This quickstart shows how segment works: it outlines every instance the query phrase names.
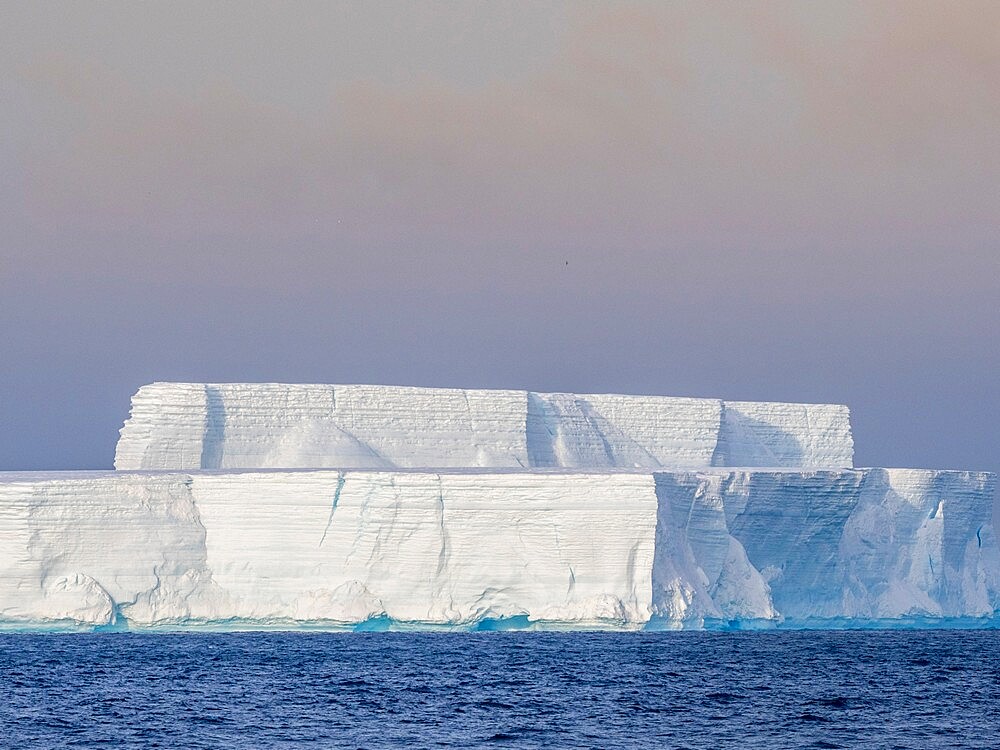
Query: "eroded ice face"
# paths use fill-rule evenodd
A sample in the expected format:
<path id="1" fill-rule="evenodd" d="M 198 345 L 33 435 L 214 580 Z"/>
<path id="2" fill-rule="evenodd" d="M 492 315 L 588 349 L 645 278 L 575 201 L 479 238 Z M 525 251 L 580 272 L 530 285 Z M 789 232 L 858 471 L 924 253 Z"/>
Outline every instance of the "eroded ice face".
<path id="1" fill-rule="evenodd" d="M 999 561 L 990 516 L 995 476 L 982 473 L 870 469 L 823 471 L 707 469 L 651 472 L 399 471 L 107 472 L 103 473 L 0 474 L 0 623 L 17 627 L 372 627 L 522 627 L 614 628 L 908 623 L 994 617 L 1000 600 Z"/>

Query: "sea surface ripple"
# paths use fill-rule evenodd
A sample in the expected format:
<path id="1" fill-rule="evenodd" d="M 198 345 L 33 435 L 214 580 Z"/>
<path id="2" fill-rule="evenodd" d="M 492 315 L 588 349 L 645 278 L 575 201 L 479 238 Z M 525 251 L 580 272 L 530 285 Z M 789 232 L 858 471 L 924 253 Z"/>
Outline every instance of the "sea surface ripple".
<path id="1" fill-rule="evenodd" d="M 305 633 L 0 635 L 0 745 L 5 747 L 74 748 L 374 748 L 378 747 L 439 748 L 1000 748 L 1000 632 L 932 630 L 721 633 Z"/>

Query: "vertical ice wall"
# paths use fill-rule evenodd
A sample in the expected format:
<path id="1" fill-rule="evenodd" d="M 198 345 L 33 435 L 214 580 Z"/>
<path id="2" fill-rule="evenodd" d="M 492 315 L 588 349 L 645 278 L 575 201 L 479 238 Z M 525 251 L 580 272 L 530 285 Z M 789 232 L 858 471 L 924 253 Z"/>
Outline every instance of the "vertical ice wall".
<path id="1" fill-rule="evenodd" d="M 523 439 L 526 393 L 513 391 L 472 391 L 362 386 L 255 384 L 169 384 L 144 385 L 132 399 L 132 414 L 122 430 L 114 461 L 117 469 L 318 468 L 376 468 L 426 466 L 451 467 L 476 466 L 523 466 L 528 461 Z"/>
<path id="2" fill-rule="evenodd" d="M 393 472 L 306 471 L 191 474 L 131 472 L 0 476 L 0 626 L 39 627 L 97 626 L 158 627 L 349 627 L 376 620 L 418 627 L 473 626 L 491 621 L 547 623 L 567 627 L 639 628 L 649 619 L 656 508 L 652 476 Z"/>
<path id="3" fill-rule="evenodd" d="M 401 627 L 539 626 L 581 628 L 809 626 L 985 621 L 1000 609 L 1000 560 L 989 511 L 996 476 L 982 473 L 893 470 L 788 471 L 707 469 L 681 472 L 309 471 L 158 473 L 0 474 L 0 627 L 120 626 L 125 627 L 355 627 L 379 623 Z"/>
<path id="4" fill-rule="evenodd" d="M 401 624 L 473 625 L 482 621 L 520 618 L 566 625 L 638 627 L 649 618 L 656 501 L 650 475 L 551 475 L 516 473 L 279 472 L 263 474 L 220 474 L 196 478 L 198 504 L 207 529 L 208 562 L 216 583 L 228 594 L 232 618 L 260 622 L 288 620 L 353 624 L 382 616 Z M 235 496 L 253 498 L 252 507 L 237 513 L 232 504 Z"/>
<path id="5" fill-rule="evenodd" d="M 122 430 L 114 461 L 117 469 L 320 468 L 456 468 L 460 467 L 621 469 L 694 468 L 713 466 L 759 466 L 840 468 L 852 466 L 853 444 L 847 407 L 834 405 L 727 402 L 714 399 L 365 386 L 258 384 L 186 384 L 158 383 L 142 387 L 133 398 L 132 413 Z"/>
<path id="6" fill-rule="evenodd" d="M 709 464 L 717 441 L 721 410 L 719 401 L 707 399 L 643 396 L 552 394 L 528 392 L 527 396 L 526 439 L 530 466 L 536 468 L 654 468 L 671 465 L 684 466 L 703 466 Z"/>
<path id="7" fill-rule="evenodd" d="M 1000 608 L 1000 557 L 990 515 L 997 477 L 989 473 L 896 469 L 866 469 L 849 471 L 746 471 L 660 472 L 655 475 L 659 507 L 656 560 L 653 573 L 654 613 L 667 621 L 699 624 L 712 621 L 748 623 L 776 620 L 795 625 L 935 620 L 942 618 L 991 618 Z"/>
<path id="8" fill-rule="evenodd" d="M 205 531 L 193 498 L 190 476 L 174 474 L 152 475 L 62 472 L 48 475 L 0 473 L 0 622 L 8 624 L 63 624 L 124 625 L 130 617 L 142 624 L 165 618 L 179 622 L 196 615 L 216 597 L 206 565 Z"/>
<path id="9" fill-rule="evenodd" d="M 724 401 L 722 405 L 721 425 L 711 465 L 718 466 L 741 467 L 777 467 L 844 468 L 853 466 L 853 444 L 848 407 L 840 405 Z"/>
<path id="10" fill-rule="evenodd" d="M 217 468 L 218 456 L 224 437 L 224 413 L 217 392 L 213 391 L 211 408 L 209 404 L 210 387 L 200 384 L 174 383 L 143 386 L 132 398 L 130 416 L 121 432 L 121 437 L 116 448 L 115 467 L 121 469 L 172 469 Z"/>

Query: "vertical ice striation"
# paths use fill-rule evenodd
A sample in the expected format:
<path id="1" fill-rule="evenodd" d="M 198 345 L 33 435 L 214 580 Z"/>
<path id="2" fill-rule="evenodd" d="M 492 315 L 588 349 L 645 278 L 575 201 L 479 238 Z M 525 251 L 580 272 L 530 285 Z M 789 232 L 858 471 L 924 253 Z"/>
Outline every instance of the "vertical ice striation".
<path id="1" fill-rule="evenodd" d="M 774 608 L 770 589 L 761 574 L 749 561 L 743 545 L 730 533 L 728 512 L 733 512 L 733 503 L 727 504 L 726 499 L 746 486 L 744 474 L 660 472 L 654 475 L 658 502 L 657 553 L 653 571 L 654 613 L 657 622 L 667 626 L 701 626 L 707 621 L 772 622 L 780 616 Z"/>
<path id="2" fill-rule="evenodd" d="M 963 614 L 988 615 L 997 611 L 1000 567 L 991 516 L 991 501 L 995 488 L 995 476 L 977 472 L 932 472 L 903 469 L 874 469 L 868 471 L 857 506 L 844 532 L 839 555 L 843 594 L 838 604 L 865 618 L 893 618 L 912 613 L 951 617 Z"/>
<path id="3" fill-rule="evenodd" d="M 655 396 L 591 395 L 495 390 L 468 390 L 356 385 L 198 384 L 157 383 L 141 387 L 133 398 L 132 413 L 122 429 L 114 463 L 117 469 L 332 468 L 526 468 L 631 469 L 754 466 L 840 468 L 852 466 L 853 448 L 848 409 L 844 406 L 740 402 Z"/>
<path id="4" fill-rule="evenodd" d="M 273 472 L 201 476 L 196 479 L 196 496 L 207 530 L 208 562 L 215 581 L 229 594 L 231 618 L 256 622 L 304 621 L 343 625 L 385 616 L 397 623 L 470 627 L 482 621 L 518 618 L 583 626 L 638 627 L 648 619 L 656 503 L 650 475 L 538 475 L 518 473 L 345 472 Z M 252 498 L 255 511 L 234 512 L 233 496 Z M 330 519 L 330 497 L 341 480 L 335 515 Z M 576 584 L 567 584 L 573 570 Z M 600 536 L 588 531 L 600 527 Z"/>
<path id="5" fill-rule="evenodd" d="M 655 613 L 668 621 L 702 625 L 716 620 L 744 625 L 771 620 L 797 626 L 928 621 L 995 617 L 1000 607 L 1000 558 L 990 516 L 997 478 L 989 473 L 891 469 L 865 469 L 833 471 L 717 471 L 656 473 L 659 508 L 657 563 L 653 575 Z"/>

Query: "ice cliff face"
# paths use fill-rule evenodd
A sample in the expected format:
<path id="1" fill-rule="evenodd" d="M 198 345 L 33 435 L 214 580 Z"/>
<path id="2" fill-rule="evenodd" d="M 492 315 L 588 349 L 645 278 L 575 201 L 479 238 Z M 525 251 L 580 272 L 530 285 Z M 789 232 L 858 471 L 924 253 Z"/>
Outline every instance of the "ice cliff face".
<path id="1" fill-rule="evenodd" d="M 167 612 L 175 622 L 183 619 L 219 593 L 211 587 L 211 577 L 205 565 L 206 534 L 192 496 L 190 478 L 180 475 L 63 473 L 0 474 L 0 623 L 7 625 L 32 624 L 39 626 L 79 623 L 106 625 L 120 620 L 124 611 L 139 622 L 155 622 Z"/>
<path id="2" fill-rule="evenodd" d="M 668 621 L 716 621 L 746 624 L 780 618 L 787 624 L 816 625 L 993 617 L 1000 606 L 1000 558 L 990 515 L 997 478 L 989 473 L 893 469 L 862 469 L 850 471 L 782 472 L 755 471 L 663 473 L 655 474 L 658 503 L 657 562 L 654 568 L 654 610 Z"/>
<path id="3" fill-rule="evenodd" d="M 352 472 L 320 471 L 200 474 L 119 473 L 38 478 L 0 474 L 0 605 L 0 622 L 31 627 L 125 624 L 134 629 L 159 625 L 285 627 L 306 625 L 332 627 L 387 622 L 420 626 L 482 626 L 515 618 L 575 627 L 639 627 L 649 617 L 657 503 L 651 475 L 582 475 Z"/>
<path id="4" fill-rule="evenodd" d="M 712 399 L 543 393 L 521 391 L 441 389 L 359 385 L 207 384 L 158 383 L 142 387 L 132 399 L 132 413 L 121 432 L 115 459 L 116 469 L 350 468 L 491 467 L 608 469 L 699 468 L 713 466 L 744 466 L 838 468 L 853 466 L 853 444 L 847 407 L 835 405 L 729 402 Z"/>
<path id="5" fill-rule="evenodd" d="M 846 622 L 920 622 L 992 618 L 1000 605 L 1000 561 L 990 515 L 995 476 L 981 473 L 902 470 L 764 471 L 711 469 L 657 472 L 394 471 L 142 472 L 0 475 L 0 620 L 9 627 L 481 627 L 676 627 L 840 624 Z"/>
<path id="6" fill-rule="evenodd" d="M 0 474 L 0 628 L 499 628 L 503 627 L 678 628 L 1000 623 L 1000 555 L 990 518 L 996 477 L 986 473 L 852 468 L 853 444 L 846 406 L 739 402 L 706 399 L 366 386 L 158 383 L 138 390 L 116 451 L 116 472 Z"/>

